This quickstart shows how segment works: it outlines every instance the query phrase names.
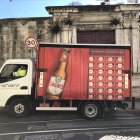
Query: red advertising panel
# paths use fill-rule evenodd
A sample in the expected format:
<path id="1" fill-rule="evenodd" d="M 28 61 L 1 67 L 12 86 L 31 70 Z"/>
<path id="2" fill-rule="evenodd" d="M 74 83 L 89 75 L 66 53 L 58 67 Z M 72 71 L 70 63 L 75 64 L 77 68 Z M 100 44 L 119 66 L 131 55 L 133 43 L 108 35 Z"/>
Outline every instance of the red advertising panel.
<path id="1" fill-rule="evenodd" d="M 96 95 L 96 99 L 101 100 L 105 99 L 110 100 L 119 100 L 124 98 L 125 97 L 129 97 L 130 95 L 130 73 L 128 73 L 126 72 L 130 70 L 130 54 L 129 50 L 121 49 L 92 49 L 91 54 L 90 52 L 90 57 L 93 56 L 93 71 L 95 71 L 94 83 L 95 85 L 93 90 L 95 91 L 94 94 Z"/>
<path id="2" fill-rule="evenodd" d="M 81 48 L 73 47 L 69 46 L 67 47 L 49 46 L 46 45 L 45 47 L 39 47 L 39 69 L 40 69 L 37 80 L 38 78 L 37 96 L 45 96 L 49 100 L 61 100 L 59 99 L 66 100 L 121 100 L 126 97 L 130 97 L 131 90 L 130 71 L 131 66 L 130 59 L 130 49 L 112 48 L 97 48 L 85 47 L 81 46 Z"/>

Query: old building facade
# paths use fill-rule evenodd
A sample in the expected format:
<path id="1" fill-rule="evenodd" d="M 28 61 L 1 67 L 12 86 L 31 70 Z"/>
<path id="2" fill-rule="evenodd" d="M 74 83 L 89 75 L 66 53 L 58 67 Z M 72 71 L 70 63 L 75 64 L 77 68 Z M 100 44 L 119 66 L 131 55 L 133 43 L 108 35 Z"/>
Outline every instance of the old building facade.
<path id="1" fill-rule="evenodd" d="M 0 29 L 1 33 L 0 38 L 0 53 L 2 54 L 0 57 L 0 65 L 7 59 L 12 58 L 29 58 L 33 55 L 31 50 L 26 48 L 23 43 L 28 36 L 33 36 L 37 38 L 39 33 L 40 35 L 41 41 L 45 42 L 68 43 L 81 43 L 116 44 L 129 44 L 132 46 L 133 62 L 132 68 L 133 70 L 133 95 L 140 97 L 140 92 L 139 94 L 140 88 L 140 5 L 132 5 L 92 5 L 82 6 L 84 5 L 78 6 L 62 6 L 46 7 L 46 9 L 52 17 L 50 18 L 39 18 L 17 19 L 4 19 L 0 20 Z"/>
<path id="2" fill-rule="evenodd" d="M 69 43 L 96 43 L 103 44 L 129 44 L 132 46 L 133 56 L 133 72 L 136 73 L 140 73 L 140 5 L 100 5 L 92 6 L 85 6 L 71 7 L 67 6 L 63 7 L 47 7 L 48 12 L 53 15 L 53 21 L 55 22 L 59 22 L 60 27 L 61 25 L 62 30 L 54 36 L 54 41 L 60 43 L 58 42 Z M 65 23 L 68 22 L 70 23 Z"/>
<path id="3" fill-rule="evenodd" d="M 52 14 L 53 21 L 54 23 L 58 23 L 61 28 L 60 32 L 56 33 L 54 37 L 54 41 L 60 43 L 60 42 L 67 43 L 85 43 L 114 44 L 123 44 L 127 45 L 128 44 L 132 46 L 131 50 L 132 50 L 133 65 L 132 63 L 133 78 L 132 82 L 133 88 L 133 96 L 140 97 L 140 5 L 136 4 L 137 5 L 99 5 L 75 6 L 47 7 L 46 8 L 49 13 Z"/>

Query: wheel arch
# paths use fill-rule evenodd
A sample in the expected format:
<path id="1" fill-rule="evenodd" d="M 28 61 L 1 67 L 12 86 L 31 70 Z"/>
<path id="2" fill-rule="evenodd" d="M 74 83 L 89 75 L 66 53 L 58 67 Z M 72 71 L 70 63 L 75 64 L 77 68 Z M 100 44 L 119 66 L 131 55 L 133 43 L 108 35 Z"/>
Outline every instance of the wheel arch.
<path id="1" fill-rule="evenodd" d="M 5 107 L 6 107 L 7 109 L 11 102 L 12 102 L 16 99 L 21 99 L 25 100 L 28 105 L 29 105 L 30 109 L 32 109 L 31 96 L 29 95 L 15 95 L 11 97 L 7 100 Z"/>
<path id="2" fill-rule="evenodd" d="M 80 108 L 81 110 L 82 105 L 86 102 L 90 102 L 88 101 L 93 102 L 94 102 L 98 103 L 100 107 L 104 110 L 105 106 L 105 101 L 103 100 L 98 101 L 100 100 L 82 100 L 80 101 L 79 102 L 77 106 L 79 110 Z"/>
<path id="3" fill-rule="evenodd" d="M 80 111 L 81 109 L 81 114 L 82 114 L 84 118 L 89 119 L 95 119 L 99 117 L 102 117 L 103 116 L 104 108 L 104 101 L 92 100 L 84 100 L 86 101 L 82 102 L 81 107 Z M 88 103 L 90 105 L 91 104 L 95 105 L 93 106 L 96 107 L 97 111 L 96 109 L 97 112 L 94 113 L 92 118 L 92 115 L 91 117 L 87 115 L 86 116 L 85 109 L 87 105 L 88 107 Z"/>

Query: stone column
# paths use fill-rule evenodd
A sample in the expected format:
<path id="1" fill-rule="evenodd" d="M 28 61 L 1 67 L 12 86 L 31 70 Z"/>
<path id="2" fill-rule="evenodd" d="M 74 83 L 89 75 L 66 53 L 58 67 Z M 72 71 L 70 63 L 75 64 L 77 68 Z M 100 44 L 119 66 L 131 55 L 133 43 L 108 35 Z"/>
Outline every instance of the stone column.
<path id="1" fill-rule="evenodd" d="M 77 43 L 77 30 L 75 25 L 74 28 L 72 30 L 72 43 L 75 44 Z"/>
<path id="2" fill-rule="evenodd" d="M 134 73 L 138 73 L 139 72 L 140 62 L 140 53 L 139 48 L 140 44 L 139 37 L 139 29 L 138 28 L 134 28 L 133 30 L 132 28 L 132 41 L 133 53 L 132 51 L 133 55 L 133 71 Z"/>
<path id="3" fill-rule="evenodd" d="M 122 29 L 116 29 L 116 44 L 124 44 L 124 39 L 125 41 L 124 36 L 124 30 Z"/>

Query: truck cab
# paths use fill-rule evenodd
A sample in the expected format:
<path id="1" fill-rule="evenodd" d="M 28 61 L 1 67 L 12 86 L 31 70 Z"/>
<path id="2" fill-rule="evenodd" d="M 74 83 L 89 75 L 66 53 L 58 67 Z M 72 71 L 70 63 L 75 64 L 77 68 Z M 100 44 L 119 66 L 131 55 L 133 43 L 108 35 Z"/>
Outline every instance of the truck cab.
<path id="1" fill-rule="evenodd" d="M 25 109 L 23 105 L 19 103 L 17 104 L 15 103 L 19 102 L 19 100 L 23 102 L 27 102 L 31 97 L 32 88 L 33 84 L 33 63 L 31 60 L 27 59 L 10 59 L 12 60 L 7 60 L 3 65 L 0 70 L 0 107 L 4 107 L 8 106 L 8 109 L 10 112 L 17 111 L 17 114 L 22 113 L 23 110 Z M 18 70 L 22 68 L 20 67 L 24 67 L 26 70 L 26 72 L 22 75 L 18 75 Z M 13 109 L 13 104 L 14 106 L 16 104 L 16 105 Z"/>

